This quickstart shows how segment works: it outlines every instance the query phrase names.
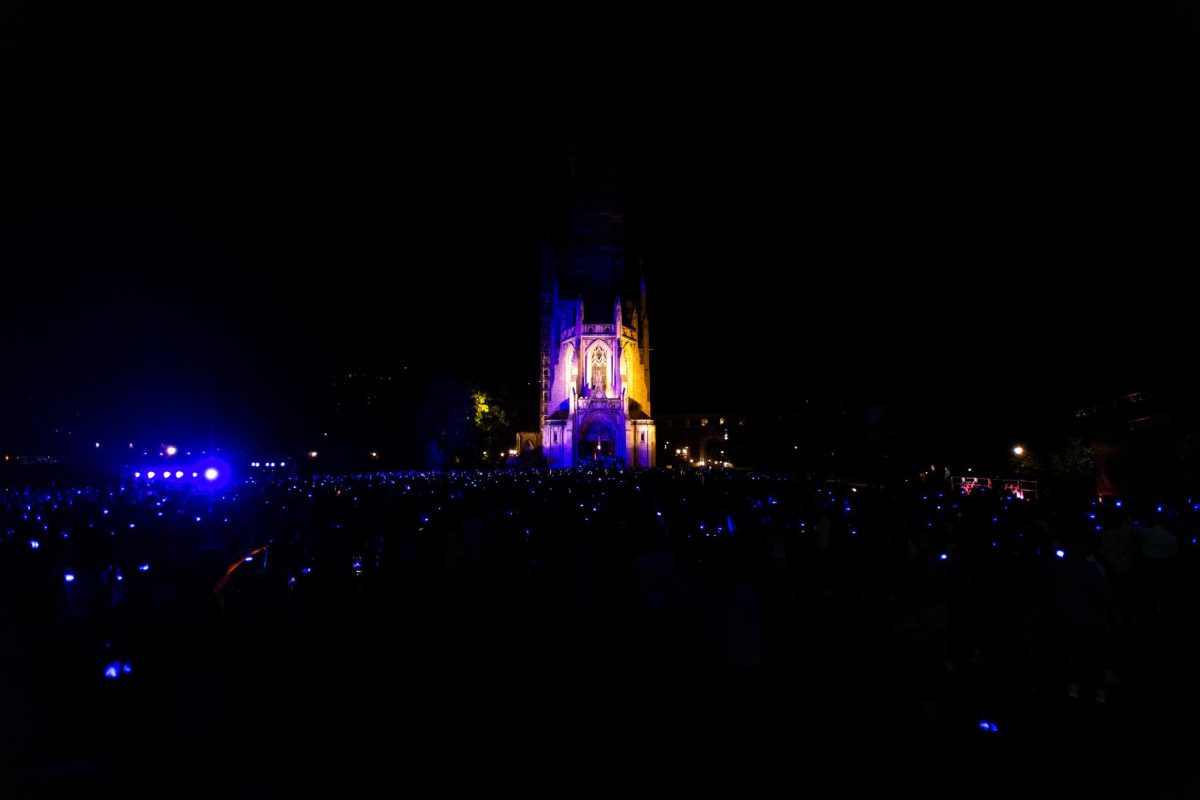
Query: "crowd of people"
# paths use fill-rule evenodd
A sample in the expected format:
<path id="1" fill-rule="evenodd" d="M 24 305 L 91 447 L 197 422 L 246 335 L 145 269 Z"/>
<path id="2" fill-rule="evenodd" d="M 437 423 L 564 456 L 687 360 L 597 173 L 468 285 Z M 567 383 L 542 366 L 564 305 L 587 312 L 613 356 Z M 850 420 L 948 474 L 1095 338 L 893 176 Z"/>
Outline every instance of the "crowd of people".
<path id="1" fill-rule="evenodd" d="M 13 488 L 0 493 L 0 661 L 4 676 L 6 778 L 35 796 L 63 788 L 108 786 L 132 796 L 287 795 L 317 778 L 352 781 L 379 772 L 408 777 L 451 762 L 449 783 L 474 779 L 472 765 L 488 765 L 490 776 L 570 763 L 578 788 L 650 763 L 661 773 L 743 781 L 772 775 L 862 795 L 974 781 L 976 796 L 1027 796 L 1030 781 L 1073 751 L 1057 736 L 1112 735 L 1132 720 L 1145 720 L 1170 686 L 1180 713 L 1200 705 L 1186 686 L 1187 654 L 1197 634 L 1200 503 L 1187 498 L 1141 503 L 1110 497 L 1071 502 L 1022 501 L 1002 493 L 954 491 L 938 481 L 877 488 L 726 470 L 609 470 L 378 473 L 306 476 L 264 472 L 213 493 L 131 479 L 116 486 Z M 1183 741 L 1168 731 L 1151 740 L 1160 750 Z M 1074 754 L 1095 756 L 1094 741 Z"/>

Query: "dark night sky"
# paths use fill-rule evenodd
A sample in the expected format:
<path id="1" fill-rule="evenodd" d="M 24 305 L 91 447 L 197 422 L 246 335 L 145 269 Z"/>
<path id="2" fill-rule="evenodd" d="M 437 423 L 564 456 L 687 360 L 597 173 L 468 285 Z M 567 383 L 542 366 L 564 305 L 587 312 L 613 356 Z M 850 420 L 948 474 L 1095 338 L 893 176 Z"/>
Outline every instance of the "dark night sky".
<path id="1" fill-rule="evenodd" d="M 31 441 L 30 430 L 76 414 L 169 429 L 187 415 L 244 427 L 337 369 L 449 363 L 462 374 L 521 387 L 535 377 L 537 251 L 547 225 L 565 209 L 560 189 L 569 99 L 581 87 L 604 87 L 622 100 L 626 118 L 627 240 L 650 274 L 656 410 L 660 413 L 828 396 L 869 403 L 1084 404 L 1129 390 L 1189 386 L 1194 358 L 1200 122 L 1200 14 L 1181 5 L 1051 10 L 1036 2 L 860 6 L 784 19 L 732 5 L 718 15 L 687 5 L 647 13 L 637 5 L 597 4 L 574 11 L 489 6 L 409 11 L 364 4 L 118 2 L 110 4 L 4 3 L 0 11 L 0 272 L 3 282 L 1 445 Z"/>

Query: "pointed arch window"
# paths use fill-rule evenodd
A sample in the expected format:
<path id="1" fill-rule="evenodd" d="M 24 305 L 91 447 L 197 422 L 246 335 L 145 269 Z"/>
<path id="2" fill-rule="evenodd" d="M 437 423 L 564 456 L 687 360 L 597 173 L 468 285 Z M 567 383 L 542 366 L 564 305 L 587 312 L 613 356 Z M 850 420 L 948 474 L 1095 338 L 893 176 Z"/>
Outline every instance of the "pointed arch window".
<path id="1" fill-rule="evenodd" d="M 609 358 L 607 348 L 597 344 L 592 350 L 590 360 L 590 384 L 593 395 L 600 397 L 608 397 Z"/>

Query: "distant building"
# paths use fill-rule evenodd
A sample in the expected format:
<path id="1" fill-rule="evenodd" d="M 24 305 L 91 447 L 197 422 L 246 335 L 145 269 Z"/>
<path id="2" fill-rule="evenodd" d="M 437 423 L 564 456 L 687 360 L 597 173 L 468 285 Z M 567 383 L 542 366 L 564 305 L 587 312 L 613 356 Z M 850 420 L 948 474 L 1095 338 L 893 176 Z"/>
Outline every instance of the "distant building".
<path id="1" fill-rule="evenodd" d="M 744 440 L 746 419 L 739 415 L 712 412 L 700 413 L 660 415 L 656 420 L 663 440 L 660 463 L 684 466 L 720 466 L 728 464 L 743 466 L 735 463 L 731 442 Z"/>
<path id="2" fill-rule="evenodd" d="M 1076 420 L 1086 432 L 1096 477 L 1096 492 L 1101 495 L 1153 495 L 1166 491 L 1186 475 L 1190 478 L 1195 471 L 1195 440 L 1185 434 L 1198 426 L 1195 405 L 1191 399 L 1157 392 L 1133 392 L 1075 411 Z"/>
<path id="3" fill-rule="evenodd" d="M 325 468 L 348 469 L 382 464 L 412 463 L 411 454 L 405 452 L 415 404 L 413 398 L 416 387 L 406 370 L 395 373 L 361 369 L 344 371 L 332 376 L 322 395 L 317 424 L 308 430 L 302 445 L 304 453 L 318 453 L 307 458 L 308 463 Z"/>

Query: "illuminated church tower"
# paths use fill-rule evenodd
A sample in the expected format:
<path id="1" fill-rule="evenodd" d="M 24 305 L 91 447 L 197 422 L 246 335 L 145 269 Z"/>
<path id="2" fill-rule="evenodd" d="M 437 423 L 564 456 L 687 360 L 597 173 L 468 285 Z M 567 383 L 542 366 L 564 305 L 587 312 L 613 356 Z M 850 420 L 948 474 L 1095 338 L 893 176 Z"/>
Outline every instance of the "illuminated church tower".
<path id="1" fill-rule="evenodd" d="M 541 443 L 547 463 L 552 467 L 566 467 L 612 458 L 634 467 L 655 466 L 655 428 L 651 418 L 649 354 L 650 344 L 645 282 L 640 270 L 627 272 L 625 261 L 619 150 L 619 130 L 611 103 L 592 100 L 576 104 L 571 139 L 571 209 L 566 241 L 561 247 L 548 246 L 544 252 L 541 297 Z"/>

